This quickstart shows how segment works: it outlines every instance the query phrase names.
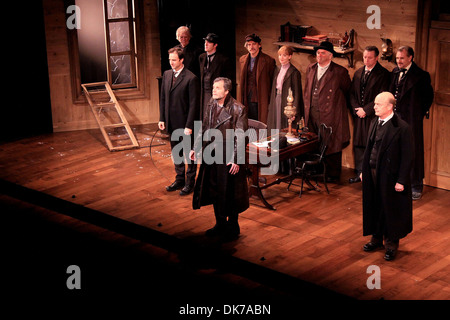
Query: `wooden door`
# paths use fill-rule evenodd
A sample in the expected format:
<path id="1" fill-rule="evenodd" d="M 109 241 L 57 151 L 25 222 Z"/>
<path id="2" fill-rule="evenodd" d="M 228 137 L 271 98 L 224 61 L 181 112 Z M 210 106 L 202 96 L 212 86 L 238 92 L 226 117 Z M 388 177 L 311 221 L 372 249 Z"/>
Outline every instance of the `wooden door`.
<path id="1" fill-rule="evenodd" d="M 424 120 L 425 158 L 425 184 L 436 187 L 450 190 L 450 84 L 450 21 L 433 21 L 429 33 L 427 69 L 430 73 L 435 94 L 434 102 L 430 110 L 430 118 Z"/>

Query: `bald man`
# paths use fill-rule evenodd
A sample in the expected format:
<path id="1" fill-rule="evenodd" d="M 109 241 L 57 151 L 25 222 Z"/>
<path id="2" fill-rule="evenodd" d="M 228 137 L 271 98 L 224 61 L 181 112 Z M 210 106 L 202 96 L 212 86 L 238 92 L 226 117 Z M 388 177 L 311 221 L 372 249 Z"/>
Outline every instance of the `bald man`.
<path id="1" fill-rule="evenodd" d="M 375 97 L 374 107 L 376 118 L 371 122 L 366 150 L 365 150 L 361 177 L 363 185 L 363 235 L 372 235 L 371 241 L 363 246 L 364 251 L 369 252 L 382 248 L 384 238 L 385 254 L 384 259 L 389 261 L 395 259 L 399 245 L 399 239 L 403 238 L 412 231 L 412 203 L 410 173 L 414 155 L 411 127 L 393 111 L 396 101 L 392 93 L 388 92 L 382 92 Z"/>

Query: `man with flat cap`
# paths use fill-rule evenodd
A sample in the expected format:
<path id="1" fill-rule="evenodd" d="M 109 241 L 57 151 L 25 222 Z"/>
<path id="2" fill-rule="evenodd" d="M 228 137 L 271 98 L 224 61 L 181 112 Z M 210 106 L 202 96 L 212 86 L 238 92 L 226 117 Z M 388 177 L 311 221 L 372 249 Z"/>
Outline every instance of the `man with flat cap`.
<path id="1" fill-rule="evenodd" d="M 241 103 L 248 107 L 248 118 L 267 123 L 268 109 L 270 101 L 271 88 L 274 72 L 276 67 L 276 63 L 274 59 L 268 55 L 262 52 L 261 39 L 255 34 L 246 35 L 244 47 L 250 52 L 244 55 L 239 59 L 240 67 L 240 82 L 241 92 L 240 97 Z"/>
<path id="2" fill-rule="evenodd" d="M 348 145 L 350 140 L 350 135 L 347 104 L 347 95 L 351 85 L 351 81 L 347 69 L 333 62 L 332 59 L 336 54 L 331 42 L 325 41 L 315 48 L 316 58 L 317 62 L 309 65 L 306 71 L 306 77 L 304 93 L 305 125 L 313 132 L 318 133 L 321 122 L 332 129 L 332 133 L 326 153 L 326 162 L 327 178 L 328 182 L 334 182 L 340 179 L 342 159 L 342 149 Z"/>
<path id="3" fill-rule="evenodd" d="M 230 61 L 227 57 L 217 50 L 219 38 L 215 33 L 210 33 L 204 38 L 204 46 L 205 52 L 199 56 L 200 74 L 201 93 L 200 114 L 201 119 L 203 119 L 203 113 L 211 99 L 212 95 L 213 82 L 216 78 L 221 77 L 232 79 L 232 68 Z"/>

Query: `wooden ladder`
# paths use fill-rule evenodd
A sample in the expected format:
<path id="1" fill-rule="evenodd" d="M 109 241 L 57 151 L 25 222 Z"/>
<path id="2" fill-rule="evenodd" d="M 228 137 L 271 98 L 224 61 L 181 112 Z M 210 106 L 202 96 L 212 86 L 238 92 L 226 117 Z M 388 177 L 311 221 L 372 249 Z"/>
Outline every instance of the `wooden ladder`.
<path id="1" fill-rule="evenodd" d="M 139 144 L 126 119 L 112 89 L 108 82 L 99 82 L 95 83 L 81 84 L 86 97 L 108 147 L 109 151 L 117 151 L 129 149 L 138 148 Z M 113 145 L 110 136 L 106 130 L 113 128 L 116 132 L 118 128 L 124 128 L 128 144 Z"/>

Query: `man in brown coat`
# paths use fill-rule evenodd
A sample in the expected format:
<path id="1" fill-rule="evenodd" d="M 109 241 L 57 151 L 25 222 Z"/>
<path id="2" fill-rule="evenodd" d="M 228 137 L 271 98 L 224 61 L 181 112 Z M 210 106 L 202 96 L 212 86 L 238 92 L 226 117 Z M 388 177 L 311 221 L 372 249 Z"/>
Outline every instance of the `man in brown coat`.
<path id="1" fill-rule="evenodd" d="M 309 65 L 306 72 L 306 79 L 304 93 L 305 121 L 307 127 L 312 131 L 317 133 L 321 123 L 325 123 L 327 126 L 332 127 L 332 135 L 327 147 L 326 159 L 328 178 L 329 182 L 337 181 L 340 177 L 342 160 L 342 149 L 349 144 L 350 136 L 347 103 L 347 95 L 351 85 L 351 81 L 347 69 L 331 61 L 335 53 L 333 46 L 330 42 L 325 41 L 315 48 L 317 63 Z"/>
<path id="2" fill-rule="evenodd" d="M 264 123 L 267 123 L 268 108 L 270 100 L 270 96 L 273 76 L 276 66 L 275 60 L 271 57 L 261 51 L 261 39 L 255 34 L 251 34 L 246 36 L 244 45 L 247 49 L 249 53 L 244 55 L 239 59 L 241 70 L 240 75 L 241 97 L 240 102 L 248 107 L 248 118 L 258 120 Z"/>

